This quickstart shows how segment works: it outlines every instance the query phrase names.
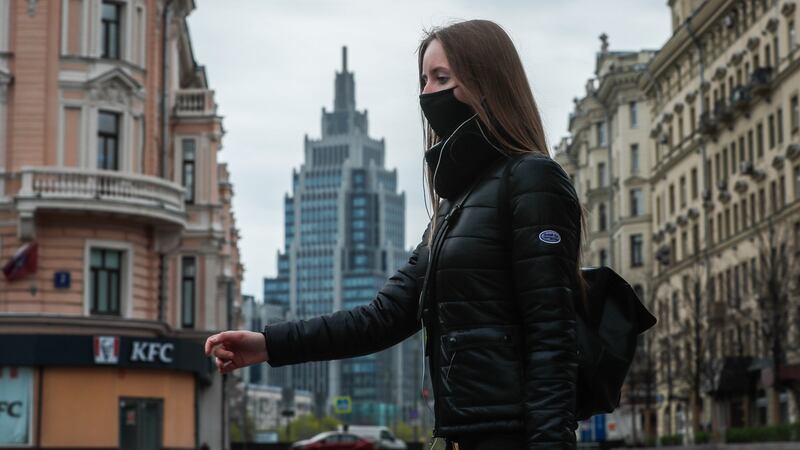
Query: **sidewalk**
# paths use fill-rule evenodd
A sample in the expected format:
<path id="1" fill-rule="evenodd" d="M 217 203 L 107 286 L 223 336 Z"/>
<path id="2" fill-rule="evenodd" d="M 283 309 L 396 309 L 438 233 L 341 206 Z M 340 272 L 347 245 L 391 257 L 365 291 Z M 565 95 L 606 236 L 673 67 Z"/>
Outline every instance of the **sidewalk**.
<path id="1" fill-rule="evenodd" d="M 800 450 L 800 442 L 781 442 L 779 443 L 758 443 L 736 444 L 711 444 L 697 445 L 677 446 L 643 447 L 656 449 L 679 450 Z M 622 449 L 628 447 L 615 447 L 612 449 Z"/>

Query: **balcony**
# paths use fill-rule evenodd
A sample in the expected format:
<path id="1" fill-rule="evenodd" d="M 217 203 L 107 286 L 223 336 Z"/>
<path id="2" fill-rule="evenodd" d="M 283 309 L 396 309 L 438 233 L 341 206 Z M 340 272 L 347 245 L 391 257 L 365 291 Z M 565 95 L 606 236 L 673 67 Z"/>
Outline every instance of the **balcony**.
<path id="1" fill-rule="evenodd" d="M 146 220 L 153 223 L 183 228 L 186 226 L 184 199 L 185 192 L 183 186 L 155 177 L 122 172 L 77 168 L 49 167 L 39 168 L 25 167 L 20 172 L 22 184 L 15 198 L 20 215 L 20 227 L 22 238 L 31 238 L 33 233 L 33 219 L 36 212 L 44 210 L 57 211 L 80 211 L 117 214 Z"/>
<path id="2" fill-rule="evenodd" d="M 759 95 L 766 94 L 771 90 L 772 71 L 772 67 L 759 67 L 754 70 L 751 75 L 749 84 L 754 95 Z"/>
<path id="3" fill-rule="evenodd" d="M 699 120 L 699 130 L 701 134 L 708 136 L 715 136 L 718 131 L 718 122 L 717 118 L 713 117 L 708 111 L 701 113 Z"/>
<path id="4" fill-rule="evenodd" d="M 203 89 L 186 89 L 180 90 L 176 93 L 174 111 L 176 116 L 181 117 L 201 117 L 216 116 L 217 112 L 217 106 L 214 99 L 214 91 Z"/>
<path id="5" fill-rule="evenodd" d="M 750 86 L 737 86 L 731 94 L 731 104 L 736 110 L 745 112 L 750 108 L 752 100 L 751 90 Z"/>
<path id="6" fill-rule="evenodd" d="M 733 109 L 730 105 L 723 101 L 717 101 L 714 107 L 714 116 L 718 118 L 721 122 L 731 126 L 735 118 Z"/>

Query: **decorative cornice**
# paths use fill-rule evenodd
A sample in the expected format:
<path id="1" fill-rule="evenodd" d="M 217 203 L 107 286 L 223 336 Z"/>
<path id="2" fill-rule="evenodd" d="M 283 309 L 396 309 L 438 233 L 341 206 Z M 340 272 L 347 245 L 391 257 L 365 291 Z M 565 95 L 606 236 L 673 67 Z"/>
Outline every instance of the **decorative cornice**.
<path id="1" fill-rule="evenodd" d="M 779 23 L 778 19 L 774 18 L 770 18 L 767 22 L 765 29 L 769 32 L 771 33 L 775 33 L 777 31 Z"/>
<path id="2" fill-rule="evenodd" d="M 740 51 L 738 52 L 734 52 L 731 57 L 729 63 L 730 65 L 734 66 L 738 66 L 743 60 L 745 51 Z"/>
<path id="3" fill-rule="evenodd" d="M 717 67 L 714 73 L 713 78 L 715 80 L 723 79 L 726 73 L 726 69 L 724 66 L 720 66 L 718 67 Z"/>
<path id="4" fill-rule="evenodd" d="M 794 2 L 786 2 L 781 9 L 781 13 L 786 17 L 788 17 L 793 14 L 796 8 L 796 6 Z"/>

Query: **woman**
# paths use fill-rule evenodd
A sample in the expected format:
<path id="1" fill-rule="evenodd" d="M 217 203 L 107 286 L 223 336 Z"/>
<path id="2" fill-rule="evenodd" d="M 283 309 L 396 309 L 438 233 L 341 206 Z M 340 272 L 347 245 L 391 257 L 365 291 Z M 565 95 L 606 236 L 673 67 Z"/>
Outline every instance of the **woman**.
<path id="1" fill-rule="evenodd" d="M 352 357 L 386 349 L 424 328 L 435 402 L 435 436 L 446 438 L 450 449 L 575 449 L 575 415 L 577 358 L 573 296 L 583 296 L 579 257 L 582 215 L 576 193 L 562 168 L 549 158 L 540 117 L 518 55 L 508 35 L 493 22 L 474 19 L 429 32 L 419 46 L 420 102 L 425 119 L 429 192 L 436 214 L 406 265 L 392 276 L 370 304 L 308 320 L 267 326 L 263 333 L 230 330 L 207 338 L 206 353 L 216 355 L 216 365 L 222 373 L 265 361 L 273 366 Z"/>

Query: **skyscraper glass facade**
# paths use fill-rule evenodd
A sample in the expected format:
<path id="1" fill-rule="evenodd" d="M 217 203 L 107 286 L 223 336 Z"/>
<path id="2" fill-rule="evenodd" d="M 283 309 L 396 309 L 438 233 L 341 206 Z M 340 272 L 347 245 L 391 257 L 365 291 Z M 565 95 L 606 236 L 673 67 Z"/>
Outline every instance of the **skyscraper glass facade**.
<path id="1" fill-rule="evenodd" d="M 369 137 L 367 112 L 356 110 L 354 75 L 347 70 L 346 47 L 343 51 L 343 70 L 336 74 L 333 112 L 323 109 L 321 139 L 304 139 L 305 162 L 293 174 L 292 193 L 285 196 L 285 246 L 278 256 L 277 277 L 264 279 L 264 302 L 285 303 L 288 307 L 288 318 L 304 319 L 369 303 L 386 281 L 408 258 L 408 250 L 404 249 L 405 195 L 397 192 L 397 171 L 384 168 L 385 141 Z M 416 346 L 406 344 L 372 355 L 342 361 L 310 363 L 290 367 L 287 382 L 295 388 L 314 391 L 317 414 L 331 414 L 333 396 L 351 396 L 353 404 L 353 413 L 341 418 L 351 423 L 390 425 L 404 418 L 404 405 L 415 401 L 414 388 L 402 382 L 402 368 L 414 357 L 408 352 Z"/>

